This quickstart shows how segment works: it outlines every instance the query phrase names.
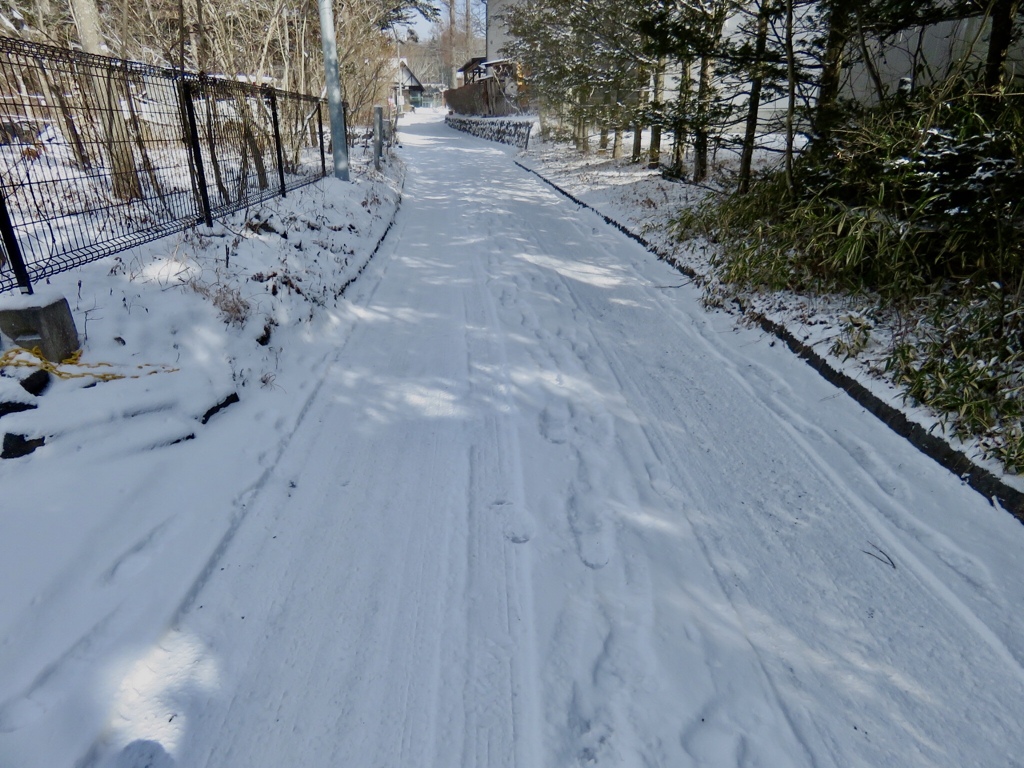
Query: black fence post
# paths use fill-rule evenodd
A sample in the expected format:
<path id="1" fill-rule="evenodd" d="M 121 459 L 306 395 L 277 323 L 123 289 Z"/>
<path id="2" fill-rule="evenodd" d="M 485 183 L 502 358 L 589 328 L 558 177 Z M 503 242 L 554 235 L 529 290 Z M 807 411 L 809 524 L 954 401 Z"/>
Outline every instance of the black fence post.
<path id="1" fill-rule="evenodd" d="M 195 164 L 205 224 L 209 227 L 213 226 L 211 210 L 203 163 L 200 141 L 195 113 L 191 83 L 186 80 L 182 82 L 181 92 L 187 117 L 190 150 Z"/>
<path id="2" fill-rule="evenodd" d="M 33 290 L 18 241 L 16 236 L 6 203 L 6 196 L 0 188 L 0 233 L 12 269 L 23 294 L 33 295 Z"/>
<path id="3" fill-rule="evenodd" d="M 278 172 L 280 184 L 280 193 L 282 197 L 286 197 L 286 188 L 283 159 L 283 153 L 278 113 L 276 90 L 268 88 L 270 101 L 276 149 Z"/>
<path id="4" fill-rule="evenodd" d="M 323 177 L 327 177 L 326 156 L 326 141 L 324 136 L 323 117 L 323 102 L 321 99 L 317 104 L 318 134 L 322 172 Z"/>

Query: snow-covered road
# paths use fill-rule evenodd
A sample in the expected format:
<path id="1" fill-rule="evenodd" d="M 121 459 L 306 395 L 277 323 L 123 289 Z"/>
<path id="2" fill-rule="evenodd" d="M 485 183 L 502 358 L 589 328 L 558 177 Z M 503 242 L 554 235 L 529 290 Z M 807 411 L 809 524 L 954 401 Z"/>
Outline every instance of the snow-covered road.
<path id="1" fill-rule="evenodd" d="M 511 152 L 426 120 L 402 127 L 408 174 L 403 209 L 382 251 L 349 293 L 360 319 L 312 392 L 272 471 L 252 490 L 236 523 L 163 635 L 114 684 L 109 722 L 81 766 L 359 766 L 364 768 L 835 766 L 1010 766 L 1024 763 L 1024 528 L 907 445 L 771 339 L 700 307 L 698 292 L 644 250 L 513 165 Z"/>

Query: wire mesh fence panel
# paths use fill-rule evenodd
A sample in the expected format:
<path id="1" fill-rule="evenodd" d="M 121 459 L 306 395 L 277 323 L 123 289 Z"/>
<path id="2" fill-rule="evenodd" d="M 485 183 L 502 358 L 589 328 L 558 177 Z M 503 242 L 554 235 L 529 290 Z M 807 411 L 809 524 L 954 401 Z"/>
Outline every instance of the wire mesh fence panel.
<path id="1" fill-rule="evenodd" d="M 329 133 L 324 134 L 329 122 L 325 103 L 321 99 L 297 94 L 289 94 L 278 91 L 277 98 L 283 161 L 287 188 L 292 189 L 308 182 L 309 177 L 318 178 L 327 174 L 326 158 Z"/>
<path id="2" fill-rule="evenodd" d="M 141 64 L 0 38 L 0 230 L 0 292 L 192 226 L 205 218 L 238 210 L 325 175 L 317 147 L 323 129 L 308 129 L 324 107 L 318 99 Z M 275 128 L 274 113 L 281 110 L 298 127 L 302 110 L 307 124 L 304 130 Z"/>
<path id="3" fill-rule="evenodd" d="M 233 211 L 280 193 L 274 182 L 277 173 L 270 111 L 262 92 L 242 84 L 202 79 L 192 91 L 201 151 L 203 155 L 207 188 L 212 211 L 215 215 Z"/>
<path id="4" fill-rule="evenodd" d="M 198 221 L 198 211 L 188 165 L 174 72 L 141 65 L 0 39 L 0 101 L 4 128 L 0 156 L 0 184 L 28 275 L 35 280 L 156 238 Z M 4 265 L 0 269 L 0 290 L 10 288 L 10 255 L 5 252 Z"/>

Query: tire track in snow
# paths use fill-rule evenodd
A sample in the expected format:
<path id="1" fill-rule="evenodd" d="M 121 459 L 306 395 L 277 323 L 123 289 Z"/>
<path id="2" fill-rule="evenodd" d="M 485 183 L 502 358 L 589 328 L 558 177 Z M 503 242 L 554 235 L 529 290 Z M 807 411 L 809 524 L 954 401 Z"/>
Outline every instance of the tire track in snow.
<path id="1" fill-rule="evenodd" d="M 913 569 L 917 576 L 967 624 L 973 627 L 980 637 L 996 654 L 1000 655 L 1019 681 L 1024 681 L 1024 643 L 1020 642 L 1018 632 L 1000 617 L 1017 609 L 1000 596 L 994 580 L 985 567 L 950 540 L 918 521 L 914 511 L 906 505 L 907 484 L 874 457 L 863 442 L 836 432 L 828 433 L 804 419 L 797 411 L 789 407 L 783 393 L 794 394 L 787 383 L 759 366 L 750 364 L 741 374 L 738 361 L 725 355 L 715 339 L 705 333 L 700 334 L 707 351 L 732 370 L 735 380 L 747 389 L 751 396 L 765 403 L 769 410 L 780 414 L 780 424 L 791 433 L 822 473 L 831 477 L 847 491 L 848 498 L 857 500 L 858 513 L 890 551 L 897 552 L 901 561 Z M 967 591 L 976 593 L 993 606 L 983 619 L 963 598 L 947 587 L 934 568 L 926 564 L 920 554 L 902 543 L 901 538 L 904 534 L 921 543 L 925 551 L 938 558 L 948 571 L 963 580 Z M 866 487 L 847 482 L 820 458 L 812 443 L 837 445 L 862 469 L 861 482 L 877 487 L 885 496 L 862 500 Z M 682 332 L 689 333 L 693 326 L 691 314 L 681 314 L 689 322 L 682 322 L 680 310 L 659 294 L 655 299 Z M 769 386 L 771 397 L 761 388 L 750 386 L 748 376 L 752 374 Z M 648 281 L 634 265 L 634 275 L 642 282 Z M 615 225 L 589 206 L 584 206 L 607 223 Z M 615 224 L 627 237 L 636 238 L 622 227 Z"/>
<path id="2" fill-rule="evenodd" d="M 556 740 L 547 747 L 554 764 L 590 764 L 610 760 L 612 764 L 635 764 L 635 739 L 618 703 L 635 695 L 635 685 L 642 685 L 647 676 L 630 661 L 607 609 L 589 606 L 589 598 L 600 604 L 585 578 L 578 600 L 560 612 L 554 638 L 548 642 L 544 678 L 548 680 L 545 707 L 549 733 Z M 615 548 L 613 532 L 604 523 L 601 507 L 608 501 L 591 492 L 604 478 L 595 466 L 588 466 L 579 433 L 604 432 L 604 445 L 612 447 L 611 420 L 589 413 L 569 398 L 553 394 L 565 384 L 574 359 L 558 337 L 545 330 L 530 302 L 519 298 L 534 288 L 528 285 L 530 273 L 509 273 L 505 255 L 499 252 L 491 256 L 492 285 L 518 351 L 534 362 L 534 374 L 545 383 L 539 400 L 523 394 L 525 370 L 519 365 L 517 383 L 520 398 L 527 399 L 537 414 L 538 436 L 567 457 L 564 492 L 549 488 L 542 501 L 546 527 L 552 524 L 551 514 L 560 514 L 585 572 L 598 573 L 609 563 Z M 620 670 L 618 687 L 607 682 L 612 670 Z M 580 514 L 590 515 L 589 529 L 583 529 Z M 586 680 L 598 680 L 599 694 Z M 563 723 L 558 734 L 551 734 L 552 726 Z M 492 233 L 492 238 L 503 239 L 504 232 Z M 594 609 L 601 613 L 595 626 Z M 557 678 L 561 684 L 554 687 L 550 679 Z"/>
<path id="3" fill-rule="evenodd" d="M 843 480 L 790 425 L 787 420 L 791 419 L 797 424 L 805 423 L 788 408 L 779 407 L 779 398 L 773 395 L 770 401 L 763 401 L 764 393 L 751 386 L 735 362 L 719 350 L 720 342 L 707 336 L 707 331 L 698 335 L 704 344 L 707 357 L 718 361 L 730 375 L 753 400 L 765 402 L 766 410 L 790 437 L 814 469 L 810 474 L 820 478 L 835 489 L 834 498 L 845 497 L 870 531 L 868 538 L 879 538 L 886 532 L 869 506 L 862 500 L 858 489 Z M 903 594 L 910 595 L 923 592 L 945 604 L 950 611 L 974 630 L 1003 662 L 1009 665 L 1016 677 L 1019 666 L 1007 649 L 948 589 L 913 557 L 906 558 L 918 578 L 918 583 L 902 587 Z M 690 490 L 675 494 L 683 507 L 692 510 L 713 506 L 721 500 L 694 496 L 692 491 L 707 485 L 685 469 L 687 461 L 674 447 L 674 442 L 656 421 L 644 428 L 652 448 L 658 446 L 655 453 L 665 457 L 672 473 L 681 477 L 679 483 L 663 482 L 663 490 L 673 490 L 673 485 Z M 714 530 L 702 525 L 697 529 L 709 564 L 719 576 L 722 587 L 730 597 L 745 624 L 754 628 L 752 646 L 756 649 L 765 642 L 771 623 L 763 619 L 742 588 L 738 589 L 731 583 L 733 578 L 721 573 L 715 566 L 715 560 L 721 560 L 726 553 L 712 554 L 714 550 L 722 550 L 721 542 L 716 542 Z M 647 398 L 650 387 L 642 382 L 643 367 L 632 363 L 625 366 L 607 344 L 602 344 L 602 350 L 614 369 L 615 377 L 625 392 L 632 392 L 633 399 Z M 835 743 L 833 735 L 819 729 L 810 713 L 804 712 L 796 718 L 802 725 L 790 718 L 795 729 L 806 737 L 814 731 L 819 748 L 811 749 L 812 753 L 819 753 L 821 747 L 830 755 L 830 759 L 842 762 L 846 746 Z M 782 705 L 783 700 L 775 681 L 780 673 L 777 664 L 763 662 L 762 666 Z M 908 554 L 889 531 L 882 542 L 901 558 Z M 806 560 L 806 553 L 790 547 L 790 552 L 795 561 Z M 692 325 L 677 324 L 680 331 L 685 336 L 693 336 Z M 622 329 L 612 328 L 608 329 L 622 340 L 626 339 L 624 325 Z M 828 566 L 822 561 L 819 573 L 828 573 Z M 872 628 L 865 621 L 861 630 L 867 634 Z M 785 499 L 788 488 L 776 488 Z M 922 743 L 927 743 L 929 736 L 921 734 Z M 843 590 L 837 584 L 833 590 L 840 594 Z M 739 561 L 750 561 L 749 552 Z M 801 562 L 801 571 L 808 567 L 806 562 Z M 996 729 L 1008 726 L 1005 722 L 1000 726 L 997 721 Z M 805 666 L 804 673 L 813 676 Z M 786 687 L 791 687 L 793 681 L 788 681 Z M 706 549 L 709 542 L 712 549 Z M 870 648 L 870 641 L 864 650 Z"/>
<path id="4" fill-rule="evenodd" d="M 737 766 L 751 765 L 749 758 L 750 747 L 742 728 L 738 728 L 732 712 L 743 710 L 736 702 L 721 698 L 711 700 L 700 712 L 699 724 L 695 717 L 681 735 L 681 743 L 688 754 L 700 765 L 708 761 L 734 761 Z M 747 646 L 758 660 L 760 682 L 771 692 L 771 697 L 784 717 L 790 732 L 800 746 L 809 765 L 815 765 L 814 751 L 809 744 L 807 732 L 798 725 L 787 703 L 778 690 L 756 644 L 746 631 L 741 612 L 729 596 L 729 591 L 712 554 L 698 535 L 698 540 L 706 565 L 715 576 L 719 586 L 729 603 Z M 672 492 L 672 484 L 665 481 L 663 452 L 659 452 L 655 446 L 664 440 L 653 440 L 648 428 L 644 426 L 641 430 L 646 456 L 643 465 L 655 489 L 665 501 L 674 506 L 680 505 L 682 499 Z M 604 344 L 594 335 L 594 343 L 607 363 L 607 369 L 623 392 L 637 393 L 632 380 L 610 346 Z M 560 276 L 576 307 L 583 311 L 583 306 L 568 282 Z M 704 638 L 706 658 L 714 658 L 714 649 L 708 647 Z M 638 476 L 641 462 L 631 462 Z M 758 705 L 748 701 L 747 707 L 755 711 Z M 640 446 L 634 440 L 632 446 L 634 450 Z"/>
<path id="5" fill-rule="evenodd" d="M 463 506 L 445 497 L 461 469 L 448 459 L 457 431 L 452 395 L 441 386 L 429 387 L 436 370 L 464 380 L 465 333 L 456 333 L 426 349 L 420 337 L 436 337 L 394 310 L 354 329 L 303 410 L 303 417 L 248 501 L 245 522 L 223 546 L 211 572 L 183 607 L 164 645 L 192 649 L 217 672 L 212 694 L 173 684 L 177 669 L 191 664 L 188 654 L 171 653 L 148 663 L 146 706 L 135 712 L 119 711 L 91 759 L 114 761 L 125 740 L 151 732 L 158 743 L 164 733 L 184 765 L 231 765 L 339 764 L 357 754 L 357 763 L 408 766 L 437 764 L 436 753 L 450 754 L 450 746 L 438 744 L 442 679 L 442 629 L 458 603 L 459 576 L 449 553 L 453 518 Z M 372 341 L 372 333 L 388 318 L 414 337 L 402 362 L 408 376 L 379 359 L 391 353 Z M 366 451 L 353 453 L 348 445 L 361 428 L 369 441 Z M 363 292 L 363 309 L 375 303 L 382 279 Z M 424 488 L 398 482 L 404 476 L 428 480 Z M 407 447 L 411 461 L 401 464 L 395 445 Z M 159 723 L 174 722 L 175 733 L 167 734 Z M 402 307 L 391 294 L 391 311 Z"/>
<path id="6" fill-rule="evenodd" d="M 604 568 L 612 557 L 616 546 L 606 506 L 610 495 L 604 455 L 615 445 L 614 420 L 595 398 L 586 402 L 548 393 L 540 418 L 539 430 L 551 443 L 564 443 L 572 452 L 575 467 L 565 506 L 566 518 L 572 533 L 578 557 L 585 566 L 594 570 Z M 530 346 L 528 352 L 540 369 L 553 368 L 561 376 L 585 376 L 586 372 L 580 365 L 575 351 L 578 346 L 575 329 L 569 328 L 571 339 L 564 338 L 565 329 L 560 325 L 554 333 L 545 327 L 529 303 L 516 305 L 518 324 L 540 344 Z M 533 244 L 539 253 L 540 241 L 534 237 Z M 526 281 L 528 277 L 516 275 L 514 281 Z M 528 290 L 536 292 L 539 287 L 530 284 Z M 511 296 L 506 285 L 502 295 Z M 565 382 L 556 382 L 559 388 Z"/>
<path id="7" fill-rule="evenodd" d="M 706 698 L 706 703 L 690 702 L 694 714 L 680 737 L 683 748 L 696 765 L 717 764 L 734 759 L 737 766 L 756 764 L 750 762 L 749 748 L 743 731 L 757 731 L 758 722 L 749 718 L 738 723 L 733 714 L 737 704 L 719 691 Z M 580 461 L 581 472 L 604 473 L 609 461 L 597 457 L 613 452 L 617 462 L 630 467 L 633 478 L 649 476 L 653 467 L 661 467 L 661 459 L 644 427 L 639 441 L 636 435 L 616 436 L 614 423 L 644 423 L 644 418 L 625 412 L 628 406 L 621 402 L 617 419 L 604 409 L 598 420 L 608 424 L 602 435 L 583 430 L 574 448 Z M 623 367 L 613 352 L 595 333 L 600 321 L 583 328 L 577 325 L 564 347 L 583 377 L 596 381 L 613 378 L 620 392 L 630 392 L 629 383 L 622 374 Z M 812 753 L 762 662 L 758 672 L 761 685 L 782 714 L 796 745 L 801 745 L 808 765 L 814 765 Z M 582 302 L 570 282 L 553 266 L 554 283 L 550 288 L 563 302 L 568 301 L 574 318 L 595 317 L 595 313 Z M 691 625 L 695 652 L 701 660 L 697 665 L 713 668 L 717 650 L 703 631 Z M 619 487 L 614 494 L 603 488 L 602 503 L 611 497 L 619 502 L 616 517 L 641 506 L 638 491 Z M 596 678 L 609 661 L 609 638 L 619 636 L 612 629 L 593 665 L 592 677 Z M 646 639 L 634 636 L 632 652 L 619 652 L 618 658 L 643 658 Z M 591 729 L 594 723 L 580 714 L 579 690 L 577 686 L 573 692 L 571 721 L 586 722 Z M 703 558 L 709 570 L 717 576 L 724 600 L 728 594 L 709 551 L 701 545 Z M 739 611 L 733 606 L 737 629 L 753 654 L 759 658 L 756 645 L 746 634 Z M 618 634 L 636 620 L 605 613 L 605 620 L 617 626 Z M 642 722 L 644 713 L 638 711 L 612 718 L 618 723 Z M 591 744 L 586 744 L 578 755 L 585 760 L 597 759 L 600 752 Z M 662 480 L 659 496 L 674 506 L 679 500 L 666 492 L 670 486 Z M 748 698 L 746 708 L 752 712 L 763 711 L 764 703 Z M 568 367 L 566 354 L 555 354 L 564 372 Z M 645 456 L 639 460 L 632 454 L 646 442 Z M 634 706 L 644 698 L 639 688 L 633 691 Z M 544 253 L 544 243 L 535 238 L 534 245 L 538 253 Z M 608 735 L 600 735 L 597 740 L 601 747 L 606 747 Z M 539 335 L 549 340 L 552 336 L 542 330 Z M 612 519 L 606 519 L 603 526 L 612 527 Z M 584 226 L 574 224 L 582 235 Z M 787 762 L 795 757 L 790 751 Z M 639 674 L 640 680 L 650 676 Z"/>
<path id="8" fill-rule="evenodd" d="M 731 728 L 728 712 L 737 709 L 736 703 L 724 699 L 711 701 L 701 712 L 699 726 L 695 718 L 681 737 L 684 748 L 698 762 L 709 759 L 720 760 L 726 757 L 734 757 L 738 766 L 747 765 L 748 747 L 745 736 L 741 735 L 736 743 L 723 752 L 720 741 L 738 729 Z M 790 732 L 800 746 L 809 765 L 816 765 L 815 753 L 819 751 L 813 747 L 806 728 L 802 728 L 775 683 L 758 645 L 747 630 L 742 611 L 730 596 L 732 592 L 704 539 L 698 534 L 696 538 L 705 562 L 729 604 L 747 646 L 757 660 L 761 685 L 765 686 L 784 717 Z M 665 450 L 672 442 L 659 429 L 657 422 L 647 422 L 637 417 L 647 455 L 643 463 L 657 493 L 670 505 L 685 508 L 693 503 L 677 492 L 664 469 L 666 465 L 673 467 L 686 466 L 683 458 Z M 607 370 L 623 393 L 630 393 L 636 402 L 646 400 L 628 369 L 620 360 L 610 345 L 604 343 L 594 335 L 594 342 L 607 365 Z M 558 275 L 578 310 L 584 312 L 584 305 L 565 276 Z M 828 743 L 818 732 L 820 746 Z M 707 649 L 707 656 L 712 659 L 715 650 Z M 704 727 L 710 719 L 713 725 L 711 729 Z M 583 226 L 576 225 L 583 237 Z M 639 447 L 634 441 L 633 448 Z"/>
<path id="9" fill-rule="evenodd" d="M 544 277 L 552 265 L 546 262 L 540 267 L 523 257 L 494 289 L 513 329 L 519 326 L 526 341 L 537 340 L 525 348 L 544 380 L 537 431 L 573 466 L 563 497 L 568 526 L 580 558 L 593 575 L 578 579 L 566 604 L 559 611 L 549 640 L 545 677 L 549 682 L 547 713 L 551 724 L 561 724 L 553 746 L 556 764 L 661 765 L 716 765 L 744 752 L 741 743 L 732 747 L 729 737 L 703 738 L 711 725 L 700 720 L 719 719 L 729 731 L 727 693 L 717 689 L 713 680 L 689 685 L 693 701 L 679 701 L 677 692 L 663 686 L 652 663 L 657 625 L 652 597 L 654 588 L 645 559 L 619 521 L 632 510 L 656 501 L 622 477 L 633 444 L 616 433 L 623 414 L 613 415 L 602 403 L 607 397 L 590 383 L 608 374 L 594 363 L 600 351 L 588 326 L 587 314 L 575 308 L 565 283 Z M 691 624 L 688 641 L 677 645 L 675 663 L 691 669 L 709 670 L 722 655 L 703 630 Z M 665 743 L 649 722 L 659 699 L 685 723 L 682 732 L 694 730 L 683 749 Z M 585 530 L 573 516 L 579 503 L 589 503 L 597 525 Z M 549 251 L 539 237 L 526 237 L 526 249 L 536 259 Z M 760 703 L 747 707 L 768 722 L 774 721 Z M 757 721 L 742 723 L 751 734 L 760 731 Z M 550 504 L 549 514 L 557 513 L 557 504 Z M 599 546 L 600 560 L 590 556 Z M 769 751 L 762 738 L 761 752 Z"/>
<path id="10" fill-rule="evenodd" d="M 352 336 L 356 326 L 352 326 L 340 345 L 324 358 L 317 378 L 293 421 L 274 448 L 259 456 L 264 469 L 253 483 L 237 495 L 226 528 L 205 562 L 171 614 L 157 647 L 162 651 L 158 658 L 145 662 L 155 676 L 162 672 L 172 675 L 180 665 L 194 665 L 207 658 L 208 650 L 183 637 L 177 626 L 194 605 L 194 601 L 213 576 L 236 537 L 243 528 L 251 510 L 265 493 L 279 463 L 290 447 L 295 436 L 302 428 L 331 372 Z M 387 261 L 376 257 L 389 238 L 396 239 L 399 235 L 392 233 L 401 206 L 401 197 L 399 206 L 360 271 L 358 280 L 352 279 L 344 292 L 348 301 L 363 309 L 371 303 L 388 269 Z M 76 763 L 76 768 L 88 768 L 113 761 L 112 750 L 117 744 L 126 724 L 138 725 L 146 715 L 122 713 L 114 711 L 106 727 L 96 737 Z M 167 706 L 167 702 L 157 697 L 152 701 L 139 704 L 144 710 L 151 703 L 158 708 Z M 166 733 L 168 729 L 159 724 L 153 734 Z M 178 733 L 180 722 L 169 731 Z M 127 693 L 122 684 L 122 695 Z M 138 753 L 141 760 L 146 754 Z"/>
<path id="11" fill-rule="evenodd" d="M 893 553 L 903 567 L 910 568 L 925 587 L 978 633 L 979 639 L 1000 656 L 1020 683 L 1024 684 L 1024 644 L 1011 648 L 1011 638 L 1002 635 L 965 603 L 912 548 L 903 543 L 902 533 L 921 542 L 974 591 L 993 604 L 995 616 L 1014 610 L 997 592 L 992 576 L 980 562 L 962 552 L 956 544 L 918 522 L 914 511 L 906 506 L 910 492 L 907 483 L 882 462 L 862 440 L 835 430 L 827 432 L 792 406 L 795 394 L 791 386 L 775 374 L 748 359 L 740 361 L 726 353 L 702 324 L 698 336 L 706 350 L 754 400 L 761 402 L 822 476 L 828 479 L 854 507 L 858 515 L 888 552 Z M 848 456 L 860 471 L 857 483 L 850 481 L 821 457 L 824 446 L 834 446 Z M 692 334 L 692 319 L 657 295 L 656 300 L 681 333 Z M 767 387 L 753 386 L 751 376 Z M 638 271 L 637 279 L 644 280 Z"/>
<path id="12" fill-rule="evenodd" d="M 474 254 L 470 259 L 476 289 L 464 295 L 467 330 L 467 360 L 472 396 L 478 400 L 482 424 L 472 431 L 469 462 L 468 514 L 469 518 L 467 570 L 468 686 L 465 698 L 467 713 L 462 764 L 527 767 L 541 764 L 539 716 L 529 541 L 534 536 L 534 520 L 525 502 L 520 445 L 516 428 L 516 409 L 512 401 L 507 358 L 502 331 L 479 257 Z"/>

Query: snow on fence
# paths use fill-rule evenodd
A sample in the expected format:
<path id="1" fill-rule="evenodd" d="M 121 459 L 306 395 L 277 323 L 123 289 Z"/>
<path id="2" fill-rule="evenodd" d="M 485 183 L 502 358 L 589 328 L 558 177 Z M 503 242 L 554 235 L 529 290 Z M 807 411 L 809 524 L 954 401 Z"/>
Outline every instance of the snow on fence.
<path id="1" fill-rule="evenodd" d="M 0 294 L 17 286 L 30 292 L 32 282 L 234 211 L 326 176 L 325 133 L 326 101 L 284 91 L 0 37 Z"/>
<path id="2" fill-rule="evenodd" d="M 529 138 L 533 125 L 532 121 L 502 119 L 498 118 L 478 118 L 453 115 L 448 115 L 445 120 L 446 124 L 455 129 L 489 140 L 517 147 L 525 150 L 528 146 Z"/>

